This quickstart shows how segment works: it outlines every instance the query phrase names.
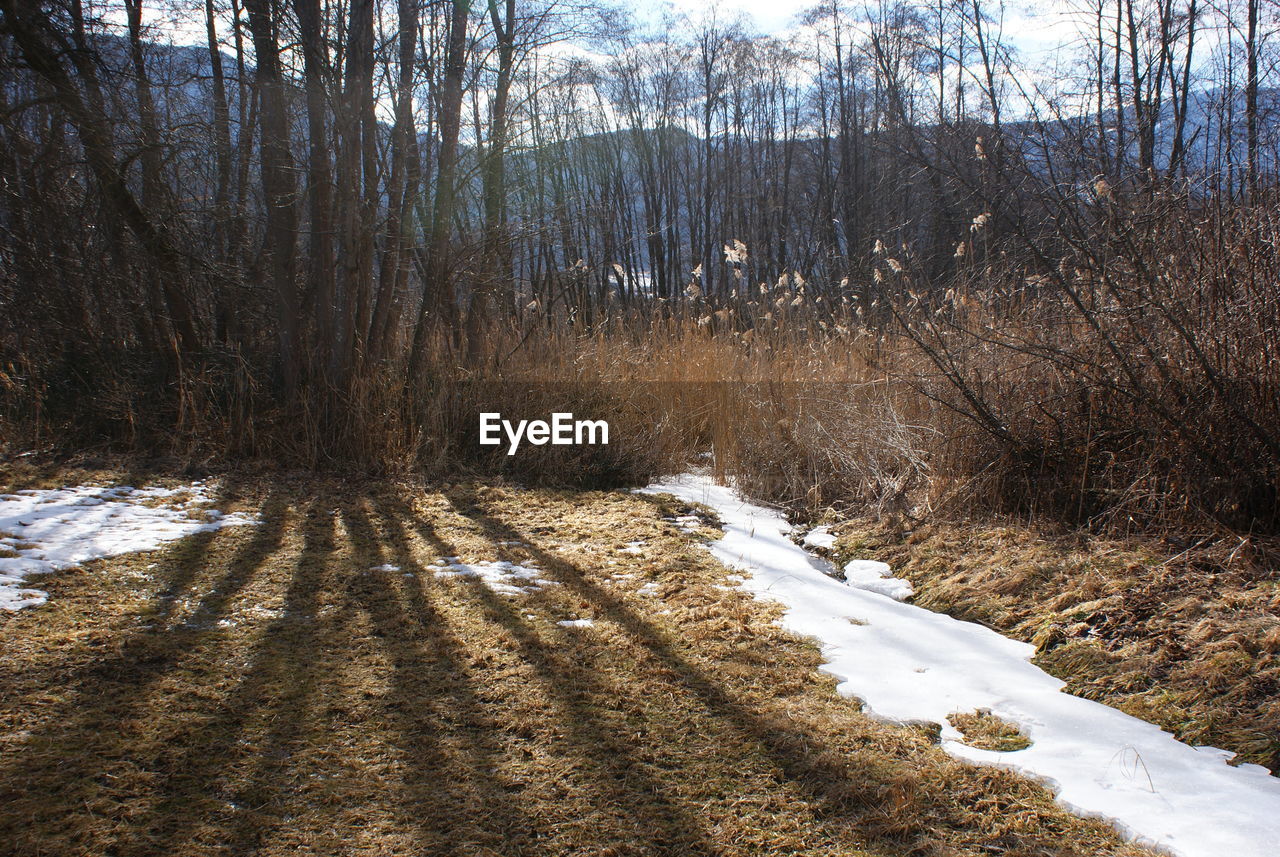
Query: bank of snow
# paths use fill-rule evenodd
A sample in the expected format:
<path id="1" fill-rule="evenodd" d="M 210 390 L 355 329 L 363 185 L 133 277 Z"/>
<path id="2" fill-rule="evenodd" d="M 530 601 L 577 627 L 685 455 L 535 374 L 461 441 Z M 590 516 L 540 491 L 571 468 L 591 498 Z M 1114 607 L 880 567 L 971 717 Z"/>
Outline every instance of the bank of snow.
<path id="1" fill-rule="evenodd" d="M 152 549 L 165 543 L 198 532 L 257 521 L 254 517 L 240 514 L 225 515 L 207 506 L 212 500 L 203 482 L 176 489 L 85 486 L 46 490 L 25 490 L 12 494 L 0 494 L 0 609 L 12 611 L 45 603 L 47 593 L 24 585 L 30 577 L 68 568 L 93 559 Z"/>
<path id="2" fill-rule="evenodd" d="M 1185 857 L 1272 857 L 1280 838 L 1280 781 L 1256 765 L 1228 766 L 1229 752 L 1185 745 L 1155 726 L 1108 707 L 1062 692 L 1063 683 L 1029 663 L 1035 649 L 983 627 L 901 602 L 910 585 L 887 576 L 884 564 L 859 564 L 850 570 L 849 583 L 833 579 L 828 565 L 788 539 L 790 526 L 778 512 L 745 502 L 731 491 L 701 476 L 686 476 L 648 486 L 646 493 L 666 493 L 714 508 L 723 524 L 724 537 L 708 547 L 726 565 L 747 575 L 742 587 L 786 606 L 785 628 L 818 639 L 828 663 L 822 668 L 837 678 L 840 693 L 861 698 L 870 714 L 897 721 L 930 721 L 941 726 L 943 748 L 959 757 L 979 763 L 1007 766 L 1046 781 L 1064 805 L 1076 812 L 1110 819 L 1129 837 Z M 980 709 L 1016 723 L 1032 742 L 1028 748 L 1008 753 L 966 747 L 946 716 Z"/>

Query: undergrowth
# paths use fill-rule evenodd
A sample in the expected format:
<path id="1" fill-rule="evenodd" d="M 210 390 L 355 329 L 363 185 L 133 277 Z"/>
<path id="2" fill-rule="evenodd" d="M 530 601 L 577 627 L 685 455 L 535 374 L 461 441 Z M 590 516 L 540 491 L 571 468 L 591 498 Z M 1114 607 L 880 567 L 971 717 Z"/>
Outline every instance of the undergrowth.
<path id="1" fill-rule="evenodd" d="M 1108 532 L 1173 531 L 1223 537 L 1280 531 L 1280 255 L 1280 216 L 1264 204 L 1219 209 L 1166 192 L 1142 200 L 1101 202 L 1061 223 L 1052 266 L 1039 244 L 1016 253 L 1010 239 L 966 259 L 952 278 L 939 284 L 918 270 L 908 249 L 878 249 L 867 282 L 810 283 L 794 273 L 725 294 L 703 295 L 694 273 L 683 301 L 606 302 L 587 321 L 573 306 L 529 307 L 465 333 L 438 330 L 416 375 L 406 348 L 339 378 L 321 366 L 288 390 L 268 348 L 156 354 L 120 343 L 57 347 L 8 321 L 0 336 L 12 358 L 0 364 L 0 426 L 6 451 L 110 449 L 209 462 L 392 473 L 503 475 L 533 483 L 599 487 L 635 483 L 703 461 L 753 495 L 811 513 L 834 506 L 914 521 L 978 512 L 1044 517 Z M 608 447 L 526 446 L 516 455 L 477 443 L 480 411 L 500 412 L 509 419 L 543 419 L 558 411 L 611 422 Z"/>

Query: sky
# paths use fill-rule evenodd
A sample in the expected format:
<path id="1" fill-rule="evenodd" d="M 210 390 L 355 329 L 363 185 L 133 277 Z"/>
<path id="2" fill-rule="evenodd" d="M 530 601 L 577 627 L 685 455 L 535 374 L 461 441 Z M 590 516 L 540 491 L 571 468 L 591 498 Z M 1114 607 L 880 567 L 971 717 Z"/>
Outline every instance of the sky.
<path id="1" fill-rule="evenodd" d="M 793 0 L 720 0 L 716 5 L 726 13 L 726 17 L 731 17 L 734 12 L 740 11 L 749 15 L 760 30 L 767 33 L 781 33 L 787 29 L 798 12 L 810 4 L 798 3 Z M 667 0 L 677 11 L 695 16 L 713 4 L 696 0 Z M 637 6 L 642 8 L 646 6 L 655 7 L 664 5 L 663 0 L 640 0 Z"/>
<path id="2" fill-rule="evenodd" d="M 629 5 L 639 18 L 656 25 L 662 21 L 665 12 L 686 15 L 696 20 L 713 7 L 727 20 L 739 13 L 746 14 L 760 32 L 779 35 L 796 28 L 796 17 L 804 10 L 816 4 L 819 0 L 630 0 Z M 1068 11 L 1072 0 L 1007 0 L 1003 14 L 1004 31 L 1007 43 L 1014 45 L 1026 60 L 1047 59 L 1075 35 L 1075 25 Z M 161 12 L 158 3 L 144 7 L 150 24 L 155 25 L 178 43 L 203 44 L 205 37 L 203 18 L 195 13 L 175 18 Z M 854 9 L 860 4 L 855 0 L 846 5 Z"/>
<path id="3" fill-rule="evenodd" d="M 1069 12 L 1069 0 L 1040 0 L 1036 2 L 1006 2 L 1003 15 L 1004 29 L 1007 40 L 1029 59 L 1040 58 L 1055 51 L 1074 37 L 1075 25 Z M 798 13 L 817 3 L 792 0 L 677 0 L 636 0 L 634 7 L 639 15 L 646 15 L 655 21 L 660 20 L 663 7 L 697 18 L 713 5 L 728 18 L 739 12 L 746 14 L 763 33 L 781 34 L 792 28 Z M 857 2 L 848 5 L 856 8 Z"/>
<path id="4" fill-rule="evenodd" d="M 1002 43 L 1013 50 L 1019 66 L 1019 80 L 1027 93 L 1053 94 L 1058 100 L 1067 96 L 1062 90 L 1063 81 L 1072 79 L 1076 72 L 1072 67 L 1076 59 L 1082 21 L 1072 9 L 1081 5 L 1080 0 L 1003 0 L 987 0 L 983 7 L 991 19 L 992 33 L 999 32 Z M 817 4 L 820 0 L 632 0 L 632 9 L 640 21 L 660 26 L 665 14 L 686 15 L 696 22 L 713 7 L 719 17 L 728 20 L 739 14 L 747 16 L 759 32 L 780 36 L 800 29 L 796 19 L 803 11 Z M 873 5 L 876 0 L 843 0 L 844 6 L 855 18 L 863 5 Z M 1022 111 L 1011 106 L 1012 115 Z M 918 0 L 923 6 L 929 0 Z"/>
<path id="5" fill-rule="evenodd" d="M 1063 51 L 1078 38 L 1079 21 L 1070 11 L 1081 0 L 1003 0 L 986 0 L 988 14 L 997 16 L 1004 44 L 1013 47 L 1019 59 L 1023 84 L 1035 89 L 1057 90 L 1076 51 Z M 799 30 L 798 17 L 805 10 L 817 4 L 820 0 L 626 0 L 626 4 L 641 24 L 656 29 L 672 17 L 687 16 L 696 22 L 713 9 L 722 20 L 730 20 L 739 15 L 747 16 L 756 31 L 780 36 Z M 176 19 L 159 14 L 160 4 L 152 3 L 144 7 L 154 15 L 151 22 L 177 43 L 203 44 L 205 35 L 202 17 L 194 12 Z M 554 54 L 572 53 L 596 57 L 593 45 L 564 44 L 549 50 Z M 843 0 L 843 5 L 855 15 L 863 4 L 872 5 L 876 0 Z"/>

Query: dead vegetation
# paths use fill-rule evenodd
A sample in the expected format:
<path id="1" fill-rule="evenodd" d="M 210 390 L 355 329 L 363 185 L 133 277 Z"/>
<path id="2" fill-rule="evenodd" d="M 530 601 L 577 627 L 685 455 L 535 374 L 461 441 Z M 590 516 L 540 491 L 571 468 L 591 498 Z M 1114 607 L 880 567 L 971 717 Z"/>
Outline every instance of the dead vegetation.
<path id="1" fill-rule="evenodd" d="M 881 521 L 850 521 L 838 527 L 837 555 L 842 558 L 872 558 L 888 562 L 914 585 L 916 604 L 983 624 L 1037 646 L 1036 664 L 1066 681 L 1068 691 L 1109 704 L 1161 726 L 1188 743 L 1213 745 L 1236 752 L 1241 759 L 1280 771 L 1280 589 L 1276 577 L 1274 548 L 1255 540 L 1208 540 L 1179 545 L 1153 539 L 1113 539 L 1076 532 L 1053 535 L 1021 523 L 932 523 L 909 532 L 887 529 Z"/>
<path id="2" fill-rule="evenodd" d="M 16 360 L 0 384 L 1 453 L 133 452 L 216 466 L 249 461 L 260 467 L 452 478 L 459 472 L 549 485 L 598 488 L 640 483 L 703 458 L 754 496 L 812 512 L 834 506 L 912 520 L 979 511 L 1049 518 L 1093 531 L 1270 534 L 1280 531 L 1279 319 L 1280 219 L 1267 204 L 1216 207 L 1190 196 L 1150 190 L 1130 198 L 1055 209 L 1066 248 L 1051 272 L 1030 277 L 1027 255 L 1045 252 L 1004 238 L 1009 251 L 935 283 L 908 256 L 871 258 L 869 283 L 816 284 L 791 273 L 729 294 L 604 308 L 588 323 L 570 309 L 528 309 L 489 327 L 463 360 L 446 337 L 428 342 L 430 373 L 409 381 L 406 366 L 389 359 L 337 392 L 322 381 L 283 402 L 272 385 L 275 368 L 251 355 L 227 368 L 196 358 L 182 373 L 157 384 L 152 354 L 44 355 Z M 608 446 L 528 446 L 517 456 L 477 443 L 480 412 L 500 412 L 514 418 L 544 418 L 556 410 L 611 423 Z M 1121 214 L 1145 225 L 1138 235 Z"/>
<path id="3" fill-rule="evenodd" d="M 500 483 L 459 483 L 428 491 L 406 484 L 224 479 L 220 486 L 223 508 L 260 511 L 263 524 L 197 535 L 162 551 L 95 562 L 45 579 L 49 604 L 0 618 L 0 838 L 14 857 L 56 854 L 686 855 L 805 854 L 826 855 L 1143 854 L 1098 822 L 1074 818 L 1056 806 L 1046 790 L 1005 771 L 968 767 L 948 757 L 920 731 L 865 719 L 817 670 L 819 652 L 773 625 L 776 608 L 724 588 L 725 570 L 667 518 L 687 511 L 635 495 L 527 490 Z M 437 577 L 433 563 L 443 556 L 535 564 L 553 583 L 519 596 L 499 595 L 476 579 Z M 587 628 L 558 623 L 593 619 Z"/>
<path id="4" fill-rule="evenodd" d="M 960 731 L 964 737 L 964 743 L 975 748 L 1003 752 L 1010 752 L 1020 750 L 1030 746 L 1031 742 L 1016 725 L 997 716 L 987 709 L 979 709 L 975 712 L 963 713 L 953 713 L 948 718 L 950 724 Z"/>

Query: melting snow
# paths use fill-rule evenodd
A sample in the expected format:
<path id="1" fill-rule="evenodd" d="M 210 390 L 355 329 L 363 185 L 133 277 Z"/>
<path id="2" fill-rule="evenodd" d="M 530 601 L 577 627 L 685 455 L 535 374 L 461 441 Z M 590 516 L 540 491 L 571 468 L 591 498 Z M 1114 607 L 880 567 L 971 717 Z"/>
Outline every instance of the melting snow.
<path id="1" fill-rule="evenodd" d="M 805 536 L 802 543 L 807 547 L 826 549 L 830 549 L 834 546 L 836 539 L 835 535 L 830 532 L 829 527 L 825 526 L 819 526 L 809 531 Z"/>
<path id="2" fill-rule="evenodd" d="M 680 516 L 664 518 L 665 521 L 674 525 L 682 532 L 688 534 L 697 533 L 702 525 L 701 519 L 695 515 Z"/>
<path id="3" fill-rule="evenodd" d="M 85 486 L 45 490 L 24 490 L 17 493 L 0 495 L 0 553 L 14 555 L 0 555 L 0 609 L 12 611 L 46 602 L 46 592 L 22 586 L 27 577 L 72 567 L 93 559 L 153 549 L 165 543 L 198 532 L 257 522 L 256 516 L 223 513 L 202 506 L 213 501 L 205 485 L 199 482 L 175 489 Z M 142 505 L 148 501 L 162 501 L 155 505 Z"/>
<path id="4" fill-rule="evenodd" d="M 885 595 L 898 601 L 902 601 L 914 594 L 912 586 L 909 581 L 891 576 L 890 566 L 882 562 L 871 560 L 853 560 L 844 565 L 845 582 L 852 587 Z"/>
<path id="5" fill-rule="evenodd" d="M 787 539 L 790 527 L 778 512 L 748 503 L 703 476 L 686 476 L 644 488 L 647 493 L 669 493 L 687 502 L 705 503 L 718 511 L 726 535 L 709 548 L 726 566 L 750 575 L 742 586 L 759 597 L 779 601 L 787 608 L 783 623 L 790 631 L 818 638 L 828 663 L 822 668 L 839 679 L 842 694 L 859 697 L 874 715 L 897 721 L 933 721 L 941 726 L 944 749 L 972 762 L 1006 766 L 1045 780 L 1065 806 L 1080 813 L 1111 819 L 1126 835 L 1186 857 L 1271 857 L 1280 838 L 1280 781 L 1257 765 L 1228 766 L 1231 754 L 1215 748 L 1187 746 L 1155 726 L 1112 708 L 1061 692 L 1062 682 L 1029 663 L 1035 649 L 988 629 L 897 601 L 887 567 L 854 563 L 847 585 L 829 576 L 830 566 Z M 946 716 L 983 708 L 1018 725 L 1033 742 L 1027 749 L 1004 753 L 967 747 Z"/>
<path id="6" fill-rule="evenodd" d="M 593 619 L 578 619 L 574 620 L 563 620 L 556 623 L 561 627 L 574 628 L 578 628 L 593 627 L 595 623 Z"/>
<path id="7" fill-rule="evenodd" d="M 435 570 L 435 577 L 461 577 L 477 579 L 496 593 L 514 595 L 526 594 L 543 586 L 555 585 L 556 581 L 541 578 L 542 571 L 536 568 L 521 566 L 508 561 L 485 561 L 475 564 L 465 564 L 460 562 L 458 557 L 445 557 L 435 562 L 442 567 Z"/>

